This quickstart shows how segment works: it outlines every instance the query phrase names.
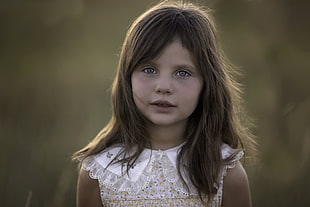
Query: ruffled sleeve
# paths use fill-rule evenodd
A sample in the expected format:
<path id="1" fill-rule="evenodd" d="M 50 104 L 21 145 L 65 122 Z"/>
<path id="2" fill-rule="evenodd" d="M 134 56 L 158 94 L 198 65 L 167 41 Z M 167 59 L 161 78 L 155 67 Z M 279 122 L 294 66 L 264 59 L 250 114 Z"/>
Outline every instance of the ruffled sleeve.
<path id="1" fill-rule="evenodd" d="M 227 173 L 227 170 L 235 167 L 237 161 L 238 161 L 244 156 L 244 152 L 242 150 L 236 149 L 231 148 L 229 145 L 225 144 L 223 144 L 221 149 L 222 159 L 224 160 L 223 175 L 224 177 Z"/>

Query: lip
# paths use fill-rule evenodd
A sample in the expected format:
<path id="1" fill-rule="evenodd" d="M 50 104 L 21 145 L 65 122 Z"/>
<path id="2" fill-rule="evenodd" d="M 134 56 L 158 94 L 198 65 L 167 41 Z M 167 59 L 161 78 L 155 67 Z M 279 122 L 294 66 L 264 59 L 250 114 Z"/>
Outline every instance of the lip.
<path id="1" fill-rule="evenodd" d="M 170 102 L 166 100 L 157 100 L 153 102 L 151 102 L 151 105 L 155 105 L 155 106 L 167 108 L 166 107 L 168 108 L 171 107 L 176 107 L 176 105 L 175 105 Z"/>

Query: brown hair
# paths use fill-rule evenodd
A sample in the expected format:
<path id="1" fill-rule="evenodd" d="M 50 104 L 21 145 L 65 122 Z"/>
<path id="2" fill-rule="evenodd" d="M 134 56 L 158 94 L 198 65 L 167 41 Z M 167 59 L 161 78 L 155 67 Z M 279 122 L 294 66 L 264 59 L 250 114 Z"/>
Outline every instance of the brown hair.
<path id="1" fill-rule="evenodd" d="M 171 42 L 176 36 L 180 39 L 184 47 L 191 52 L 195 64 L 203 79 L 203 88 L 196 108 L 189 118 L 188 124 L 185 135 L 186 142 L 183 146 L 178 156 L 178 168 L 181 179 L 180 163 L 185 164 L 190 180 L 197 190 L 201 199 L 205 195 L 211 197 L 218 192 L 214 186 L 218 183 L 220 170 L 224 162 L 221 157 L 221 147 L 224 142 L 233 148 L 243 148 L 242 140 L 250 143 L 252 137 L 240 119 L 241 106 L 240 99 L 240 88 L 234 79 L 235 70 L 231 70 L 218 45 L 214 23 L 209 11 L 189 3 L 163 2 L 156 5 L 144 13 L 134 21 L 127 33 L 121 52 L 117 73 L 112 86 L 112 118 L 105 128 L 96 136 L 94 140 L 85 147 L 74 154 L 74 158 L 84 159 L 85 157 L 93 155 L 113 145 L 120 144 L 124 146 L 122 162 L 128 162 L 128 167 L 132 166 L 144 148 L 150 146 L 149 136 L 145 127 L 146 120 L 138 110 L 134 103 L 131 85 L 131 76 L 134 69 L 140 64 L 145 61 L 151 60 L 158 56 L 165 46 Z M 128 155 L 133 146 L 136 150 L 135 153 Z"/>

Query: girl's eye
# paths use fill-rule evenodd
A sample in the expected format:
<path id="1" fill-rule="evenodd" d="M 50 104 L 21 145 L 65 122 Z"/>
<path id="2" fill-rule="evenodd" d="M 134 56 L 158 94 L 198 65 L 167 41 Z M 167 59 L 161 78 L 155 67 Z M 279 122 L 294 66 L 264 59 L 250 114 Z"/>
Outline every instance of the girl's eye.
<path id="1" fill-rule="evenodd" d="M 175 74 L 178 76 L 183 77 L 187 77 L 192 75 L 188 72 L 183 70 L 179 71 Z"/>
<path id="2" fill-rule="evenodd" d="M 154 68 L 148 67 L 146 69 L 145 67 L 142 71 L 145 73 L 150 74 L 155 74 L 156 72 L 156 70 Z"/>

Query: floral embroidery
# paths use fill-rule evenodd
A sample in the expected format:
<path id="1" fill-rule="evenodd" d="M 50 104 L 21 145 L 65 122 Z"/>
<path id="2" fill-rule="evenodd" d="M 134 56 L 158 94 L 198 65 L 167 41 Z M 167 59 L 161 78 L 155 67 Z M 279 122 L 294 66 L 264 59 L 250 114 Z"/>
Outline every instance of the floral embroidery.
<path id="1" fill-rule="evenodd" d="M 113 154 L 108 151 L 107 153 L 107 157 L 111 159 L 114 159 L 115 158 L 114 154 Z"/>

